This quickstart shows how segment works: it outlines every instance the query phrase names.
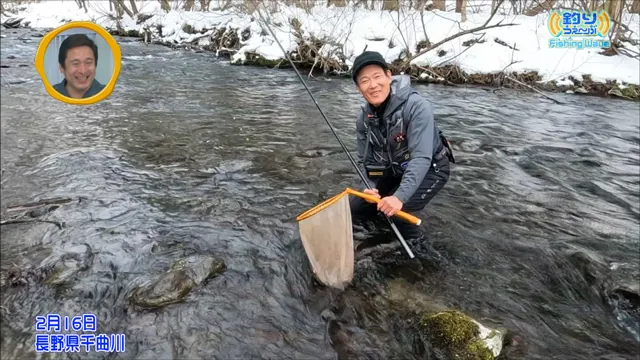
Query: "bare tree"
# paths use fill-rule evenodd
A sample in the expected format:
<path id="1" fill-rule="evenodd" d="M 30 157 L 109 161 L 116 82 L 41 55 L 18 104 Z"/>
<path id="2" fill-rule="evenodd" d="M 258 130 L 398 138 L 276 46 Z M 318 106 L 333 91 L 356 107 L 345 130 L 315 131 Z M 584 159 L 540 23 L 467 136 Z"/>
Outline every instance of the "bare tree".
<path id="1" fill-rule="evenodd" d="M 346 7 L 346 0 L 328 0 L 327 5 L 329 7 L 333 5 L 333 6 L 340 7 Z"/>
<path id="2" fill-rule="evenodd" d="M 115 11 L 116 15 L 116 22 L 115 20 L 116 25 L 116 29 L 119 34 L 123 34 L 124 33 L 124 29 L 120 20 L 122 19 L 123 11 L 118 1 L 118 0 L 109 0 L 110 5 L 112 1 L 113 1 L 113 7 Z"/>
<path id="3" fill-rule="evenodd" d="M 209 9 L 210 4 L 211 0 L 200 0 L 201 8 L 202 11 L 208 11 Z"/>
<path id="4" fill-rule="evenodd" d="M 257 4 L 252 0 L 244 0 L 244 2 L 242 6 L 244 11 L 249 14 L 252 14 L 255 10 L 257 8 Z"/>
<path id="5" fill-rule="evenodd" d="M 446 11 L 446 5 L 445 0 L 433 0 L 433 5 L 435 10 L 436 9 L 442 11 Z"/>
<path id="6" fill-rule="evenodd" d="M 525 11 L 525 15 L 528 16 L 535 16 L 549 10 L 553 9 L 553 8 L 556 4 L 557 0 L 545 0 L 543 1 L 538 3 L 534 6 L 526 10 Z"/>
<path id="7" fill-rule="evenodd" d="M 159 0 L 159 1 L 161 4 L 161 9 L 166 12 L 167 12 L 171 10 L 171 6 L 169 0 Z"/>
<path id="8" fill-rule="evenodd" d="M 597 0 L 590 0 L 588 4 L 587 10 L 590 11 L 597 11 L 602 9 L 603 8 L 603 4 L 601 1 Z"/>
<path id="9" fill-rule="evenodd" d="M 456 6 L 455 10 L 457 13 L 461 13 L 461 22 L 466 22 L 466 12 L 467 0 L 456 0 Z"/>
<path id="10" fill-rule="evenodd" d="M 382 10 L 393 11 L 399 11 L 399 0 L 383 0 L 383 3 Z"/>
<path id="11" fill-rule="evenodd" d="M 425 9 L 427 0 L 415 0 L 413 3 L 416 9 L 423 11 Z"/>
<path id="12" fill-rule="evenodd" d="M 498 4 L 498 0 L 492 0 L 491 9 L 492 12 L 497 8 Z"/>
<path id="13" fill-rule="evenodd" d="M 485 30 L 493 28 L 518 25 L 514 23 L 509 23 L 503 24 L 501 21 L 496 24 L 490 25 L 489 24 L 495 15 L 498 9 L 504 0 L 498 0 L 498 3 L 496 7 L 492 12 L 489 17 L 485 22 L 485 23 L 477 27 L 459 32 L 444 39 L 428 46 L 415 54 L 405 61 L 406 64 L 408 64 L 413 60 L 418 57 L 439 46 L 459 37 L 477 32 L 478 31 Z"/>
<path id="14" fill-rule="evenodd" d="M 129 17 L 134 18 L 134 13 L 129 9 L 127 7 L 123 0 L 115 0 L 116 6 L 117 4 L 116 8 L 120 8 L 120 13 L 125 12 L 126 12 Z M 122 14 L 118 15 L 121 16 L 121 15 Z"/>
<path id="15" fill-rule="evenodd" d="M 611 33 L 613 38 L 611 43 L 617 43 L 622 32 L 618 30 L 621 23 L 623 12 L 625 5 L 625 0 L 607 0 L 605 4 L 605 8 L 612 20 Z"/>
<path id="16" fill-rule="evenodd" d="M 131 8 L 131 9 L 133 13 L 134 14 L 138 14 L 137 4 L 136 6 L 135 1 L 136 0 L 130 0 Z"/>
<path id="17" fill-rule="evenodd" d="M 194 5 L 195 5 L 195 0 L 185 0 L 183 7 L 184 10 L 186 11 L 190 11 L 192 10 Z"/>
<path id="18" fill-rule="evenodd" d="M 86 14 L 88 11 L 87 7 L 85 1 L 86 0 L 76 0 L 77 4 L 78 2 L 79 8 L 83 8 Z"/>
<path id="19" fill-rule="evenodd" d="M 426 47 L 430 47 L 431 45 L 430 40 L 427 33 L 426 28 L 426 26 L 424 20 L 424 13 L 425 9 L 423 6 L 420 10 L 420 17 L 423 29 L 424 37 L 425 35 L 424 46 Z M 420 49 L 417 49 L 417 51 L 420 51 Z"/>

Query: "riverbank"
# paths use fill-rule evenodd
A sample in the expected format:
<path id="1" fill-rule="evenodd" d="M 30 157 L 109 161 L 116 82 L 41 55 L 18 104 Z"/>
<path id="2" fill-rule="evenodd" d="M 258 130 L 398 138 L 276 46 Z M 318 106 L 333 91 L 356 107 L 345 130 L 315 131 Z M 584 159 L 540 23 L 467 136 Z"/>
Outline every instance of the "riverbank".
<path id="1" fill-rule="evenodd" d="M 347 76 L 354 57 L 365 48 L 381 52 L 392 65 L 394 73 L 404 72 L 413 76 L 416 82 L 452 85 L 480 85 L 495 88 L 523 88 L 640 100 L 640 61 L 624 55 L 602 55 L 602 50 L 548 49 L 547 13 L 534 16 L 496 14 L 486 25 L 502 25 L 457 37 L 436 47 L 424 54 L 416 56 L 429 42 L 432 46 L 462 31 L 480 27 L 491 17 L 489 8 L 477 8 L 475 13 L 468 13 L 466 22 L 460 24 L 460 13 L 439 11 L 409 12 L 394 12 L 357 8 L 315 7 L 307 11 L 293 7 L 279 6 L 278 11 L 266 15 L 282 46 L 289 52 L 299 68 L 308 72 Z M 8 18 L 13 19 L 13 25 L 34 28 L 53 28 L 70 21 L 85 20 L 95 21 L 113 34 L 140 38 L 144 41 L 169 46 L 213 51 L 236 64 L 285 68 L 289 66 L 277 44 L 266 29 L 260 26 L 257 19 L 237 9 L 201 11 L 162 10 L 159 2 L 137 2 L 137 14 L 132 17 L 126 14 L 117 18 L 106 2 L 89 2 L 86 13 L 73 2 L 51 2 L 15 6 L 9 17 L 3 16 L 3 24 Z M 637 15 L 626 14 L 625 18 L 636 39 L 640 29 Z M 414 59 L 408 63 L 405 56 L 407 47 Z M 623 43 L 627 47 L 638 49 L 637 45 Z"/>

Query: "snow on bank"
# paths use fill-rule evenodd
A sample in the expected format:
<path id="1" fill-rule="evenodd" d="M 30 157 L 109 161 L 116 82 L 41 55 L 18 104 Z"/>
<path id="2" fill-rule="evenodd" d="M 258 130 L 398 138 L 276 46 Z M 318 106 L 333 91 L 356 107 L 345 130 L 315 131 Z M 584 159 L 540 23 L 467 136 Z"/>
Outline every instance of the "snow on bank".
<path id="1" fill-rule="evenodd" d="M 622 55 L 604 56 L 596 53 L 601 50 L 549 49 L 548 42 L 551 37 L 546 27 L 548 15 L 542 14 L 534 17 L 496 15 L 490 24 L 513 23 L 518 25 L 490 29 L 456 38 L 413 60 L 413 64 L 423 66 L 456 65 L 469 74 L 481 74 L 501 72 L 508 66 L 508 70 L 518 72 L 537 71 L 545 81 L 565 81 L 569 75 L 581 81 L 582 74 L 590 74 L 594 81 L 616 80 L 620 83 L 640 84 L 640 61 Z M 285 49 L 293 52 L 296 44 L 290 19 L 299 19 L 303 33 L 341 45 L 323 49 L 326 54 L 344 53 L 348 67 L 363 49 L 380 51 L 390 62 L 399 57 L 405 44 L 414 52 L 417 44 L 425 39 L 424 22 L 429 40 L 434 43 L 461 31 L 479 26 L 489 18 L 489 10 L 468 14 L 466 23 L 459 23 L 461 15 L 454 12 L 428 11 L 422 20 L 419 12 L 402 12 L 399 20 L 397 12 L 353 8 L 315 7 L 308 13 L 301 9 L 281 5 L 279 11 L 268 15 L 271 26 Z M 141 32 L 146 29 L 157 34 L 157 24 L 162 26 L 162 36 L 157 39 L 164 42 L 208 44 L 216 28 L 236 29 L 242 45 L 232 59 L 242 61 L 248 52 L 256 53 L 270 60 L 282 59 L 282 50 L 251 16 L 235 10 L 206 12 L 173 10 L 166 12 L 160 10 L 160 1 L 136 1 L 139 12 L 153 16 L 139 24 L 125 14 L 121 23 L 126 31 L 133 30 Z M 115 21 L 106 14 L 110 13 L 107 1 L 87 1 L 88 13 L 78 7 L 74 1 L 47 1 L 21 6 L 15 16 L 24 17 L 23 23 L 33 28 L 54 28 L 70 20 L 91 20 L 107 28 L 115 28 Z M 640 16 L 626 14 L 623 22 L 636 34 L 640 34 Z M 484 42 L 469 47 L 462 44 L 472 39 L 478 39 L 482 33 Z M 250 37 L 242 42 L 242 31 L 250 28 Z M 185 23 L 194 30 L 183 32 Z M 636 45 L 634 51 L 640 51 Z"/>

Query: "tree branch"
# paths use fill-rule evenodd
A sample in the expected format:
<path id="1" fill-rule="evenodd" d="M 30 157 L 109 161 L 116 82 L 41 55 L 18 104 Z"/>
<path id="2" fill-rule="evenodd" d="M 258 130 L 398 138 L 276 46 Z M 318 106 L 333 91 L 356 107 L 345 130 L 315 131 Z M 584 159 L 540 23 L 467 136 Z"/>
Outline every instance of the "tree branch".
<path id="1" fill-rule="evenodd" d="M 513 78 L 509 76 L 505 76 L 505 78 L 514 82 L 531 90 L 552 101 L 556 103 L 557 104 L 561 104 L 563 103 L 545 94 L 539 90 L 518 80 Z"/>
<path id="2" fill-rule="evenodd" d="M 474 46 L 480 41 L 484 39 L 485 34 L 482 34 L 475 42 L 466 48 L 462 51 L 451 58 L 445 60 L 440 62 L 433 66 L 434 67 L 438 67 L 443 65 L 446 63 L 450 62 L 456 58 L 460 56 Z"/>
<path id="3" fill-rule="evenodd" d="M 441 45 L 459 37 L 476 32 L 477 31 L 500 27 L 512 26 L 518 24 L 511 23 L 507 24 L 503 24 L 500 22 L 497 24 L 492 25 L 488 25 L 493 18 L 497 12 L 499 7 L 505 0 L 500 0 L 496 7 L 492 12 L 486 22 L 482 25 L 472 29 L 465 30 L 453 35 L 446 38 L 424 49 L 405 61 L 409 63 L 416 58 L 436 48 Z"/>
<path id="4" fill-rule="evenodd" d="M 38 223 L 36 222 L 45 223 L 50 223 L 55 225 L 60 229 L 64 228 L 64 224 L 60 222 L 52 220 L 34 219 L 16 219 L 12 220 L 8 220 L 0 221 L 0 226 L 3 225 L 15 224 L 24 223 Z"/>
<path id="5" fill-rule="evenodd" d="M 455 86 L 457 85 L 448 80 L 443 76 L 438 73 L 434 70 L 429 69 L 421 66 L 417 66 L 417 68 L 423 71 L 430 73 L 431 75 L 436 77 L 436 80 L 440 79 L 439 78 L 443 79 L 443 82 L 448 85 L 451 86 Z"/>

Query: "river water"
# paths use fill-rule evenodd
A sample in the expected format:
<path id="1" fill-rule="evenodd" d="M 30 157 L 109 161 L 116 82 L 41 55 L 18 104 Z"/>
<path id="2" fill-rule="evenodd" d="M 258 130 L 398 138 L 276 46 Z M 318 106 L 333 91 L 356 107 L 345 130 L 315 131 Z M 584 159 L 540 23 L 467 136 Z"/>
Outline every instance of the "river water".
<path id="1" fill-rule="evenodd" d="M 414 249 L 418 258 L 410 261 L 400 248 L 383 256 L 358 261 L 354 283 L 344 292 L 326 290 L 312 281 L 294 217 L 329 196 L 358 184 L 356 174 L 293 71 L 232 66 L 208 53 L 178 50 L 122 39 L 123 67 L 115 92 L 99 105 L 76 108 L 48 97 L 32 65 L 39 38 L 29 30 L 3 30 L 2 49 L 2 205 L 17 204 L 53 197 L 80 199 L 49 214 L 49 218 L 65 222 L 63 229 L 47 223 L 2 225 L 2 268 L 36 269 L 56 256 L 87 244 L 92 258 L 62 289 L 35 281 L 2 288 L 2 359 L 80 358 L 79 354 L 34 355 L 34 316 L 52 313 L 71 315 L 95 312 L 102 333 L 127 333 L 126 352 L 106 356 L 95 352 L 81 358 L 141 359 L 232 359 L 427 358 L 410 331 L 410 321 L 373 300 L 389 284 L 421 295 L 430 302 L 461 310 L 485 324 L 509 330 L 503 359 L 635 359 L 640 341 L 637 310 L 614 290 L 637 280 L 639 235 L 639 103 L 557 94 L 562 106 L 528 93 L 430 86 L 416 86 L 434 104 L 439 124 L 452 143 L 458 157 L 448 184 L 420 215 L 430 245 Z M 214 252 L 226 262 L 227 271 L 192 291 L 183 302 L 152 310 L 136 309 L 126 301 L 133 288 L 164 271 L 176 256 L 173 252 L 152 253 L 153 246 L 174 243 L 196 252 Z M 355 149 L 354 121 L 361 99 L 349 79 L 318 79 L 308 84 L 348 148 Z M 321 314 L 327 308 L 338 317 L 328 324 Z"/>

